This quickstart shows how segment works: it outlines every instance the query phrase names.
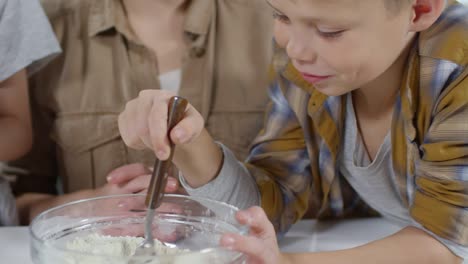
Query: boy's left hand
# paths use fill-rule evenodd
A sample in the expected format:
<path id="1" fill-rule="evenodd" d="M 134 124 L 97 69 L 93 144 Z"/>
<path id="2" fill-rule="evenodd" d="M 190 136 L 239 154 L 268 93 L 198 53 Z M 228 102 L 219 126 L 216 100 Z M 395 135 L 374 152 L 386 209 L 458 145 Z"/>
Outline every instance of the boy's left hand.
<path id="1" fill-rule="evenodd" d="M 268 219 L 264 211 L 259 207 L 252 207 L 244 211 L 240 211 L 235 215 L 240 224 L 247 225 L 250 229 L 249 235 L 244 236 L 237 234 L 224 234 L 221 239 L 221 245 L 229 249 L 241 252 L 247 255 L 247 264 L 282 264 L 286 263 L 284 258 L 280 252 L 277 242 L 275 231 L 272 224 Z"/>

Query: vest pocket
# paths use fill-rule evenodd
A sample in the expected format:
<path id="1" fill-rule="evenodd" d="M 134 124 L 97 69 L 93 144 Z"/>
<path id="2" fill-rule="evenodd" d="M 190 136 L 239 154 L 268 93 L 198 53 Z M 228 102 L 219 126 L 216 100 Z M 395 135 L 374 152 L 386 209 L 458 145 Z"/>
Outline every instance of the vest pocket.
<path id="1" fill-rule="evenodd" d="M 52 137 L 56 142 L 58 146 L 57 152 L 59 171 L 62 178 L 65 192 L 70 192 L 79 190 L 99 187 L 106 183 L 107 174 L 112 170 L 126 163 L 127 157 L 127 150 L 122 140 L 121 140 L 117 122 L 117 115 L 113 114 L 65 114 L 58 117 L 55 122 Z"/>

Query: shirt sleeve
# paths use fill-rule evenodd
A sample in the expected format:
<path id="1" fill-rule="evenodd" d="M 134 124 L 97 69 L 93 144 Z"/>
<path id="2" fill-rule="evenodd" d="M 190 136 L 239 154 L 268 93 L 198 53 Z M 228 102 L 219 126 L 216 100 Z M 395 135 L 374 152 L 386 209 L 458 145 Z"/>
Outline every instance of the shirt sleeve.
<path id="1" fill-rule="evenodd" d="M 420 147 L 421 159 L 416 166 L 416 176 L 415 180 L 416 188 L 410 211 L 412 217 L 425 228 L 441 238 L 462 246 L 468 247 L 468 121 L 468 69 L 465 70 L 445 91 L 434 110 L 434 116 L 427 132 Z"/>
<path id="2" fill-rule="evenodd" d="M 56 54 L 60 53 L 60 48 L 46 16 L 38 0 L 0 0 L 0 81 L 3 81 L 22 69 L 27 69 L 29 75 L 33 74 L 43 66 Z"/>
<path id="3" fill-rule="evenodd" d="M 182 185 L 188 193 L 193 196 L 208 198 L 218 201 L 224 202 L 235 206 L 241 209 L 245 209 L 255 205 L 260 206 L 260 194 L 256 185 L 255 181 L 242 163 L 237 160 L 232 152 L 228 148 L 221 144 L 219 144 L 222 148 L 224 156 L 222 167 L 217 177 L 210 182 L 198 188 L 191 188 L 186 182 L 182 175 L 179 175 L 180 181 Z"/>
<path id="4" fill-rule="evenodd" d="M 211 182 L 197 189 L 190 188 L 182 177 L 179 178 L 189 194 L 217 199 L 244 208 L 254 205 L 261 205 L 280 236 L 288 230 L 292 224 L 301 219 L 307 210 L 311 185 L 310 161 L 307 152 L 302 130 L 294 113 L 276 82 L 271 85 L 270 96 L 271 100 L 266 115 L 264 128 L 254 142 L 246 163 L 239 163 L 227 148 L 223 147 L 225 158 L 219 175 Z"/>
<path id="5" fill-rule="evenodd" d="M 255 179 L 261 195 L 261 205 L 280 236 L 287 232 L 292 225 L 301 219 L 308 209 L 310 192 L 312 188 L 312 177 L 310 167 L 310 161 L 302 128 L 296 115 L 285 96 L 285 92 L 280 86 L 281 78 L 274 78 L 270 86 L 270 102 L 267 108 L 263 129 L 253 143 L 246 165 L 247 169 Z M 287 86 L 286 90 L 292 87 Z"/>
<path id="6" fill-rule="evenodd" d="M 9 184 L 3 177 L 0 172 L 0 226 L 12 226 L 18 224 L 18 217 L 17 213 L 15 200 L 11 192 Z M 0 169 L 1 171 L 1 163 L 0 165 Z"/>

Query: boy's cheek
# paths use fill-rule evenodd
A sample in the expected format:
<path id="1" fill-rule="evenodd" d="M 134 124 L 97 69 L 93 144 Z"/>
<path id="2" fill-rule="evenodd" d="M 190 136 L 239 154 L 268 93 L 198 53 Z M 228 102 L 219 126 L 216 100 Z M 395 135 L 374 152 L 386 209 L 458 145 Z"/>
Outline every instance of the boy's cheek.
<path id="1" fill-rule="evenodd" d="M 274 37 L 276 42 L 278 46 L 282 48 L 286 48 L 289 38 L 287 28 L 286 30 L 285 25 L 277 21 L 275 21 L 274 28 Z"/>

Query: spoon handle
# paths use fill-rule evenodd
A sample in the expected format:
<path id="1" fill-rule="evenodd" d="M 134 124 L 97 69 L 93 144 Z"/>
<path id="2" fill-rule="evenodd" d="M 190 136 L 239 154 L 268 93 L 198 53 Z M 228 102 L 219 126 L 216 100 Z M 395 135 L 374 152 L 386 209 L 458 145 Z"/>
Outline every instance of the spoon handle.
<path id="1" fill-rule="evenodd" d="M 170 154 L 168 159 L 163 161 L 156 159 L 149 186 L 148 191 L 146 198 L 146 206 L 150 209 L 155 209 L 159 207 L 163 198 L 168 176 L 167 172 L 172 163 L 172 159 L 174 152 L 175 145 L 170 138 L 170 133 L 173 128 L 181 121 L 184 116 L 188 101 L 180 96 L 175 96 L 170 99 L 168 109 L 168 114 L 167 137 L 169 141 L 170 145 Z"/>

